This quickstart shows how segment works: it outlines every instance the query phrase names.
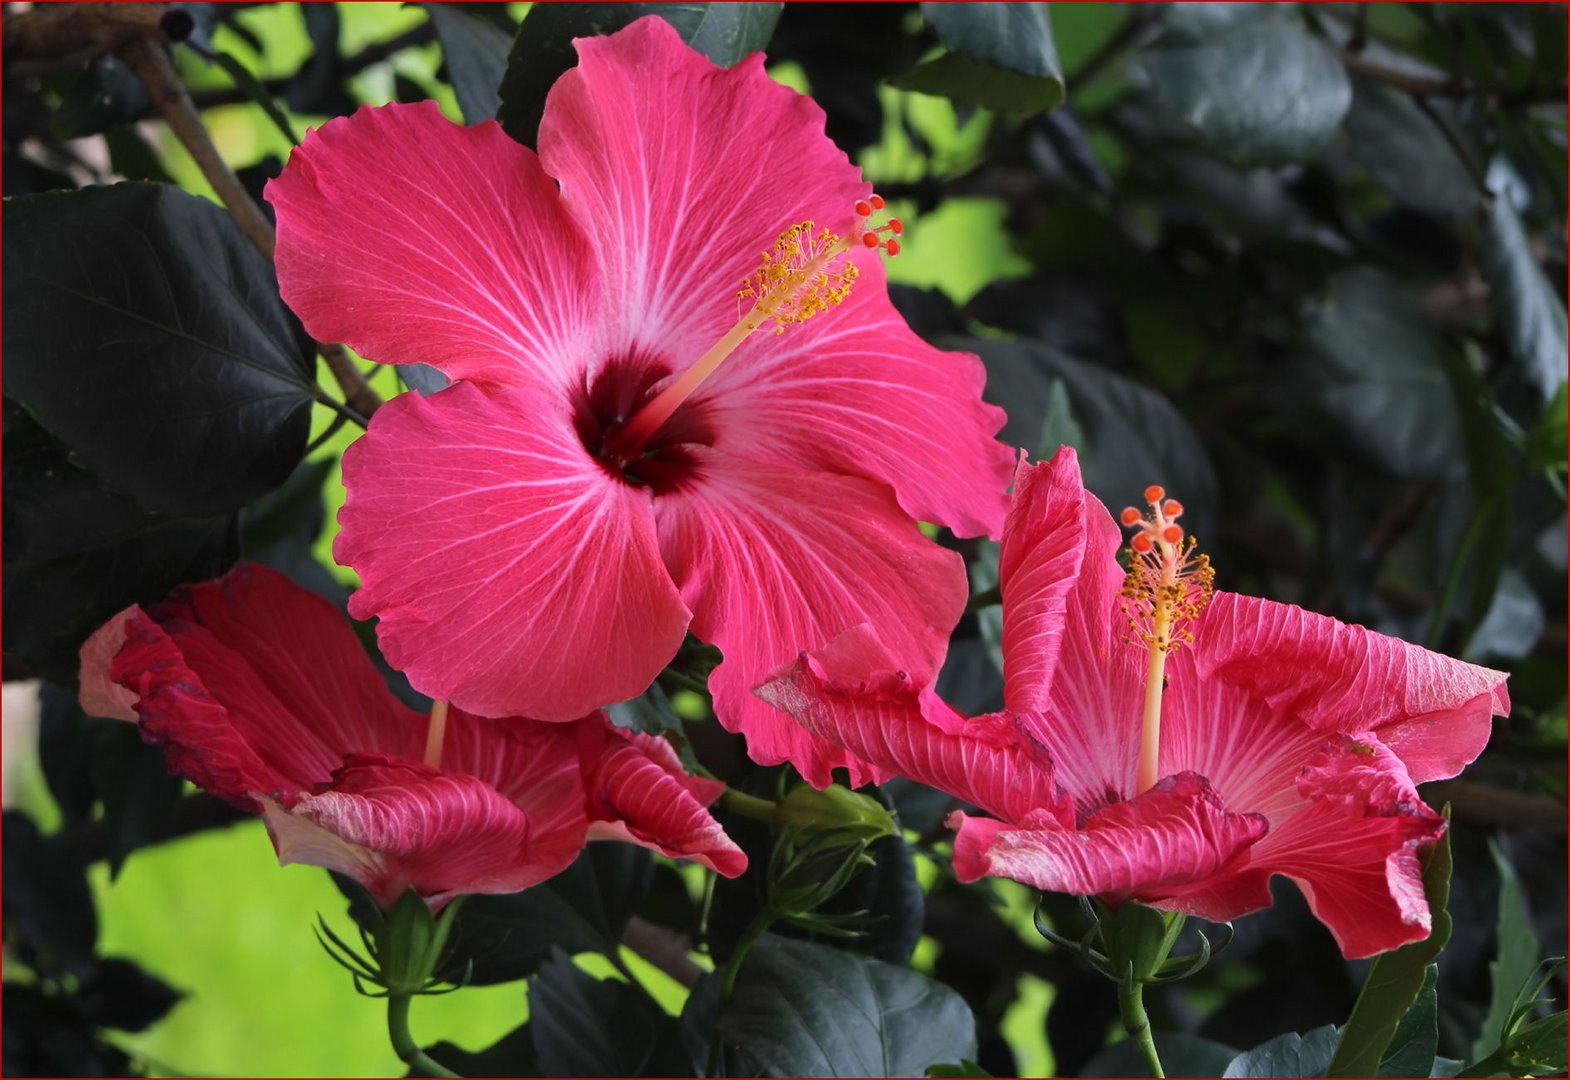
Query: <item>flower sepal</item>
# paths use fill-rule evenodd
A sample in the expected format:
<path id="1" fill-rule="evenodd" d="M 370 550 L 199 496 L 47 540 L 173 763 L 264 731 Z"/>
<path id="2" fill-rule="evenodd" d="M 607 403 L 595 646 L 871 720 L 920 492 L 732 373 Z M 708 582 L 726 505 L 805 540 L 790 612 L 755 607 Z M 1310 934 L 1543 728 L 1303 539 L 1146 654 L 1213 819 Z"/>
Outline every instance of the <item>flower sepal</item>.
<path id="1" fill-rule="evenodd" d="M 1081 897 L 1081 904 L 1089 924 L 1078 939 L 1064 936 L 1047 924 L 1039 904 L 1034 919 L 1037 932 L 1053 944 L 1076 953 L 1090 966 L 1117 984 L 1131 979 L 1142 984 L 1158 984 L 1189 977 L 1204 968 L 1212 957 L 1230 945 L 1233 935 L 1232 923 L 1223 923 L 1224 937 L 1215 946 L 1204 933 L 1198 933 L 1199 951 L 1174 957 L 1170 954 L 1185 924 L 1185 916 L 1130 902 L 1115 908 L 1094 898 Z"/>
<path id="2" fill-rule="evenodd" d="M 439 914 L 433 914 L 425 900 L 411 888 L 405 891 L 389 911 L 372 907 L 359 928 L 364 948 L 363 954 L 344 942 L 319 915 L 318 938 L 329 955 L 352 975 L 357 992 L 369 997 L 403 997 L 448 993 L 468 983 L 472 970 L 472 960 L 465 964 L 462 972 L 449 970 L 445 960 L 453 921 L 465 897 L 459 896 L 447 904 Z"/>

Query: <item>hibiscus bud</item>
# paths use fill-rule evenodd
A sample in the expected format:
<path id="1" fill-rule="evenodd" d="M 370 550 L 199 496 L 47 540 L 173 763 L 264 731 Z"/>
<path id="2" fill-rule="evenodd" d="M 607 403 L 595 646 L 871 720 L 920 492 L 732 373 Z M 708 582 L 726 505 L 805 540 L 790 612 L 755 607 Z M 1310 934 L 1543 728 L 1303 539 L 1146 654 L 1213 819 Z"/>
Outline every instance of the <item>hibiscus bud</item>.
<path id="1" fill-rule="evenodd" d="M 780 800 L 775 814 L 778 818 L 793 827 L 808 830 L 837 830 L 862 839 L 869 843 L 884 836 L 897 834 L 898 829 L 890 812 L 873 798 L 857 793 L 837 784 L 820 791 L 804 784 L 798 786 Z"/>
<path id="2" fill-rule="evenodd" d="M 379 969 L 377 981 L 394 994 L 422 993 L 434 982 L 441 981 L 436 974 L 451 929 L 453 918 L 463 899 L 459 897 L 447 905 L 439 916 L 433 915 L 428 905 L 413 889 L 404 892 L 394 907 L 372 931 L 375 945 L 374 953 Z"/>
<path id="3" fill-rule="evenodd" d="M 821 791 L 801 784 L 777 803 L 776 818 L 785 822 L 771 858 L 768 878 L 770 903 L 780 917 L 798 922 L 845 887 L 858 870 L 875 862 L 866 850 L 875 841 L 899 831 L 890 812 L 874 799 L 834 784 Z M 814 928 L 828 932 L 848 932 L 834 929 L 833 921 L 815 917 L 809 921 Z"/>

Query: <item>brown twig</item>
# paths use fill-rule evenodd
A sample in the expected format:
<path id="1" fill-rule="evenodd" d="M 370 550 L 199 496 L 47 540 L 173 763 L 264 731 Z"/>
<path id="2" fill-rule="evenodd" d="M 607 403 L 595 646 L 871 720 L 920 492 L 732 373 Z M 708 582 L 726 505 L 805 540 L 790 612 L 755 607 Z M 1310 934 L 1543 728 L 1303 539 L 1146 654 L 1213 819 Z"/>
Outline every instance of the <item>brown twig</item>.
<path id="1" fill-rule="evenodd" d="M 625 926 L 621 942 L 638 955 L 688 989 L 693 988 L 706 972 L 687 955 L 692 943 L 685 934 L 647 921 L 634 915 Z"/>
<path id="2" fill-rule="evenodd" d="M 30 75 L 77 63 L 111 52 L 132 41 L 183 36 L 164 24 L 171 17 L 189 33 L 189 14 L 171 12 L 161 3 L 75 3 L 71 4 L 41 4 L 30 10 L 5 17 L 3 59 L 8 76 Z"/>
<path id="3" fill-rule="evenodd" d="M 1405 71 L 1369 59 L 1360 53 L 1343 48 L 1337 54 L 1343 66 L 1349 73 L 1420 96 L 1462 97 L 1476 89 L 1469 80 L 1457 77 L 1439 77 Z"/>
<path id="4" fill-rule="evenodd" d="M 114 53 L 145 87 L 155 108 L 191 156 L 247 238 L 271 261 L 274 253 L 273 229 L 238 177 L 221 157 L 160 41 L 146 37 L 122 43 Z"/>
<path id="5" fill-rule="evenodd" d="M 274 257 L 275 241 L 272 226 L 231 168 L 221 157 L 190 95 L 159 41 L 148 37 L 122 43 L 114 53 L 144 85 L 155 108 L 191 156 L 248 239 L 270 260 Z M 344 395 L 347 406 L 362 418 L 368 419 L 383 402 L 341 343 L 321 343 L 317 346 Z"/>

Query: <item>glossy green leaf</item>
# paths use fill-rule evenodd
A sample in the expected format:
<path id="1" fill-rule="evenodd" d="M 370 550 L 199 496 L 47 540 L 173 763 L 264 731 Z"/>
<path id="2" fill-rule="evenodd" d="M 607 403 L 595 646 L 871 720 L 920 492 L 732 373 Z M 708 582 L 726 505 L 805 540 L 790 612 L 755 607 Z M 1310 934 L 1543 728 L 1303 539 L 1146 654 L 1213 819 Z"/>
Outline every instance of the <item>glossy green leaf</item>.
<path id="1" fill-rule="evenodd" d="M 1520 879 L 1513 865 L 1494 841 L 1490 838 L 1489 849 L 1499 874 L 1499 894 L 1496 924 L 1496 953 L 1489 966 L 1491 989 L 1489 1006 L 1480 1031 L 1471 1048 L 1472 1059 L 1481 1059 L 1499 1047 L 1522 987 L 1537 969 L 1540 955 L 1539 945 Z"/>
<path id="2" fill-rule="evenodd" d="M 922 1076 L 930 1066 L 976 1058 L 974 1019 L 964 1001 L 952 990 L 915 971 L 825 946 L 764 934 L 743 961 L 735 991 L 717 1021 L 722 1038 L 769 1076 Z"/>
<path id="3" fill-rule="evenodd" d="M 1005 112 L 1028 115 L 1058 106 L 1065 98 L 1065 83 L 1053 39 L 1047 4 L 1041 3 L 922 3 L 921 12 L 948 51 L 895 78 L 892 84 L 907 90 L 948 97 L 959 102 Z"/>
<path id="4" fill-rule="evenodd" d="M 1157 99 L 1213 150 L 1240 164 L 1278 165 L 1306 161 L 1316 156 L 1336 132 L 1351 103 L 1351 89 L 1343 67 L 1324 43 L 1310 36 L 1295 20 L 1283 16 L 1232 20 L 1199 40 L 1168 40 L 1144 51 L 1139 59 Z"/>
<path id="5" fill-rule="evenodd" d="M 526 1022 L 483 1050 L 468 1051 L 450 1042 L 440 1042 L 426 1050 L 429 1057 L 465 1078 L 498 1077 L 526 1077 L 540 1075 L 530 1024 Z"/>
<path id="6" fill-rule="evenodd" d="M 144 743 L 135 725 L 118 723 L 105 727 L 101 733 L 93 763 L 93 779 L 103 804 L 103 827 L 105 831 L 105 852 L 112 877 L 117 875 L 125 860 L 133 851 L 153 841 L 182 793 L 183 779 L 170 773 L 161 747 Z"/>
<path id="7" fill-rule="evenodd" d="M 648 850 L 631 844 L 591 844 L 567 870 L 542 884 L 515 894 L 472 896 L 456 916 L 451 945 L 457 964 L 473 961 L 473 983 L 486 984 L 516 980 L 533 973 L 556 946 L 573 953 L 588 951 L 614 952 L 627 920 L 637 909 L 649 887 L 653 868 Z"/>
<path id="8" fill-rule="evenodd" d="M 1079 449 L 1086 486 L 1111 507 L 1125 506 L 1151 483 L 1162 483 L 1184 502 L 1193 531 L 1203 538 L 1211 519 L 1218 491 L 1216 476 L 1200 439 L 1188 421 L 1162 395 L 1106 369 L 1075 360 L 1045 346 L 1029 341 L 1003 342 L 985 339 L 945 338 L 941 346 L 978 353 L 988 368 L 984 398 L 1005 408 L 1008 416 L 999 438 L 1010 446 L 1036 446 L 1063 393 L 1083 438 Z"/>
<path id="9" fill-rule="evenodd" d="M 4 647 L 6 677 L 43 677 L 67 687 L 77 683 L 79 645 L 107 619 L 130 604 L 161 601 L 176 584 L 213 578 L 232 565 L 237 553 L 233 515 L 193 520 L 146 512 L 124 495 L 108 490 L 97 478 L 70 462 L 64 448 L 45 434 L 23 411 L 6 401 L 4 441 Z"/>
<path id="10" fill-rule="evenodd" d="M 1235 1057 L 1222 1073 L 1222 1077 L 1315 1077 L 1323 1075 L 1336 1047 L 1337 1031 L 1333 1025 L 1326 1025 L 1300 1035 L 1294 1032 L 1281 1035 Z"/>
<path id="11" fill-rule="evenodd" d="M 1379 1075 L 1383 1077 L 1428 1077 L 1434 1069 L 1438 1042 L 1438 1025 L 1437 964 L 1430 963 L 1425 970 L 1424 979 L 1416 999 L 1401 1019 L 1381 1060 Z"/>
<path id="12" fill-rule="evenodd" d="M 1353 99 L 1345 121 L 1352 156 L 1396 200 L 1421 210 L 1456 215 L 1470 211 L 1480 203 L 1480 193 L 1462 160 L 1433 119 L 1414 104 L 1410 96 L 1392 87 L 1353 77 Z M 1482 159 L 1480 148 L 1473 145 L 1461 116 L 1450 102 L 1433 100 L 1428 103 L 1431 111 L 1461 139 L 1475 164 Z"/>
<path id="13" fill-rule="evenodd" d="M 6 395 L 20 404 L 108 486 L 131 496 L 144 510 L 203 517 L 232 511 L 282 483 L 302 456 L 311 418 L 313 353 L 281 299 L 269 262 L 253 249 L 227 214 L 209 201 L 163 185 L 125 184 L 6 201 L 4 214 Z"/>
<path id="14" fill-rule="evenodd" d="M 598 980 L 575 966 L 569 956 L 557 949 L 529 983 L 530 1030 L 540 1073 L 546 1076 L 603 1077 L 639 1076 L 654 1050 L 656 1035 L 652 1001 L 629 983 L 613 980 Z"/>
<path id="15" fill-rule="evenodd" d="M 511 37 L 496 24 L 457 5 L 442 3 L 422 4 L 436 30 L 446 64 L 448 80 L 452 86 L 465 120 L 472 125 L 495 117 L 501 103 L 499 88 L 507 67 L 507 59 L 512 43 Z"/>
<path id="16" fill-rule="evenodd" d="M 607 714 L 616 726 L 635 731 L 659 735 L 668 731 L 683 732 L 683 724 L 680 716 L 676 714 L 665 691 L 656 683 L 638 697 L 607 706 Z"/>
<path id="17" fill-rule="evenodd" d="M 1430 936 L 1379 956 L 1370 969 L 1353 1011 L 1342 1031 L 1326 1075 L 1332 1077 L 1374 1076 L 1401 1022 L 1418 997 L 1428 977 L 1428 968 L 1450 940 L 1452 924 L 1447 907 L 1452 864 L 1449 831 L 1425 855 L 1423 881 L 1432 921 Z"/>
<path id="18" fill-rule="evenodd" d="M 34 822 L 19 811 L 7 810 L 3 816 L 3 838 L 0 842 L 6 888 L 0 898 L 5 919 L 7 951 L 19 946 L 17 958 L 34 970 L 52 978 L 89 978 L 94 966 L 94 950 L 98 932 L 97 912 L 86 880 L 86 865 L 60 837 L 43 837 Z"/>
<path id="19" fill-rule="evenodd" d="M 1311 364 L 1301 374 L 1312 383 L 1312 397 L 1354 447 L 1392 475 L 1409 478 L 1435 478 L 1460 474 L 1465 464 L 1461 420 L 1443 352 L 1449 348 L 1417 301 L 1393 277 L 1372 267 L 1356 266 L 1337 273 L 1328 283 L 1326 295 L 1308 322 Z"/>
<path id="20" fill-rule="evenodd" d="M 1491 302 L 1510 347 L 1511 354 L 1530 383 L 1537 388 L 1544 401 L 1551 400 L 1566 381 L 1570 354 L 1570 334 L 1565 303 L 1539 266 L 1517 211 L 1510 204 L 1508 193 L 1501 193 L 1494 201 L 1483 236 L 1481 266 Z"/>
<path id="21" fill-rule="evenodd" d="M 726 68 L 766 46 L 782 11 L 782 3 L 696 3 L 692 2 L 606 3 L 561 2 L 534 5 L 525 18 L 507 58 L 507 67 L 499 88 L 500 104 L 497 117 L 511 136 L 526 145 L 534 145 L 547 93 L 558 76 L 577 63 L 572 38 L 612 33 L 647 15 L 659 15 L 676 28 L 685 42 Z"/>

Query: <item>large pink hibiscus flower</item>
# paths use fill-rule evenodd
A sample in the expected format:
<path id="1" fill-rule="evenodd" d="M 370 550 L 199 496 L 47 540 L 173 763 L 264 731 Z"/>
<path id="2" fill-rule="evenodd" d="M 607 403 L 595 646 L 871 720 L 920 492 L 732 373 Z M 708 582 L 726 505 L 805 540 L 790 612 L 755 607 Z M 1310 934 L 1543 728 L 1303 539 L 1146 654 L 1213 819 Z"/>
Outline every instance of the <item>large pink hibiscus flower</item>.
<path id="1" fill-rule="evenodd" d="M 138 721 L 144 738 L 163 747 L 171 770 L 239 807 L 263 815 L 281 861 L 318 864 L 354 877 L 386 908 L 411 886 L 437 908 L 459 894 L 519 891 L 561 871 L 596 836 L 629 840 L 736 876 L 747 860 L 704 808 L 723 792 L 723 784 L 686 775 L 668 743 L 617 729 L 598 711 L 573 723 L 479 719 L 452 708 L 428 718 L 398 702 L 375 670 L 348 622 L 331 605 L 268 568 L 243 563 L 220 580 L 182 588 L 151 609 L 132 606 L 109 621 L 82 647 L 82 702 L 88 712 Z"/>
<path id="2" fill-rule="evenodd" d="M 362 575 L 351 613 L 378 618 L 383 653 L 423 692 L 483 715 L 521 714 L 561 721 L 644 691 L 690 630 L 725 654 L 710 683 L 718 716 L 762 763 L 790 760 L 820 784 L 837 764 L 871 775 L 840 748 L 824 746 L 749 694 L 771 667 L 866 620 L 889 628 L 886 644 L 920 677 L 937 670 L 966 595 L 960 562 L 919 534 L 913 516 L 971 535 L 995 531 L 1004 513 L 1010 454 L 992 438 L 1003 415 L 978 397 L 985 374 L 976 358 L 932 349 L 913 334 L 890 304 L 870 215 L 881 202 L 824 134 L 821 109 L 766 77 L 761 54 L 723 70 L 683 44 L 670 25 L 650 16 L 611 36 L 578 40 L 579 64 L 551 89 L 535 155 L 491 122 L 460 128 L 429 103 L 361 110 L 310 135 L 266 193 L 278 214 L 277 265 L 283 296 L 319 340 L 341 340 L 381 362 L 429 362 L 459 382 L 430 398 L 408 393 L 387 403 L 343 460 L 348 495 L 334 554 Z"/>
<path id="3" fill-rule="evenodd" d="M 1366 956 L 1427 935 L 1430 926 L 1416 848 L 1442 834 L 1445 822 L 1420 799 L 1413 784 L 1453 776 L 1483 750 L 1494 714 L 1509 711 L 1503 675 L 1292 606 L 1209 589 L 1209 563 L 1193 558 L 1174 520 L 1182 508 L 1152 488 L 1153 520 L 1125 511 L 1135 533 L 1136 573 L 1127 576 L 1115 559 L 1121 534 L 1103 506 L 1082 487 L 1076 455 L 1065 447 L 1048 465 L 1020 466 L 1002 542 L 1000 569 L 1004 611 L 1005 711 L 969 719 L 894 665 L 871 627 L 862 626 L 782 670 L 760 692 L 816 733 L 882 767 L 954 793 L 994 817 L 956 814 L 955 868 L 963 881 L 996 874 L 1050 890 L 1146 904 L 1223 921 L 1269 905 L 1272 875 L 1293 878 L 1348 957 Z"/>

